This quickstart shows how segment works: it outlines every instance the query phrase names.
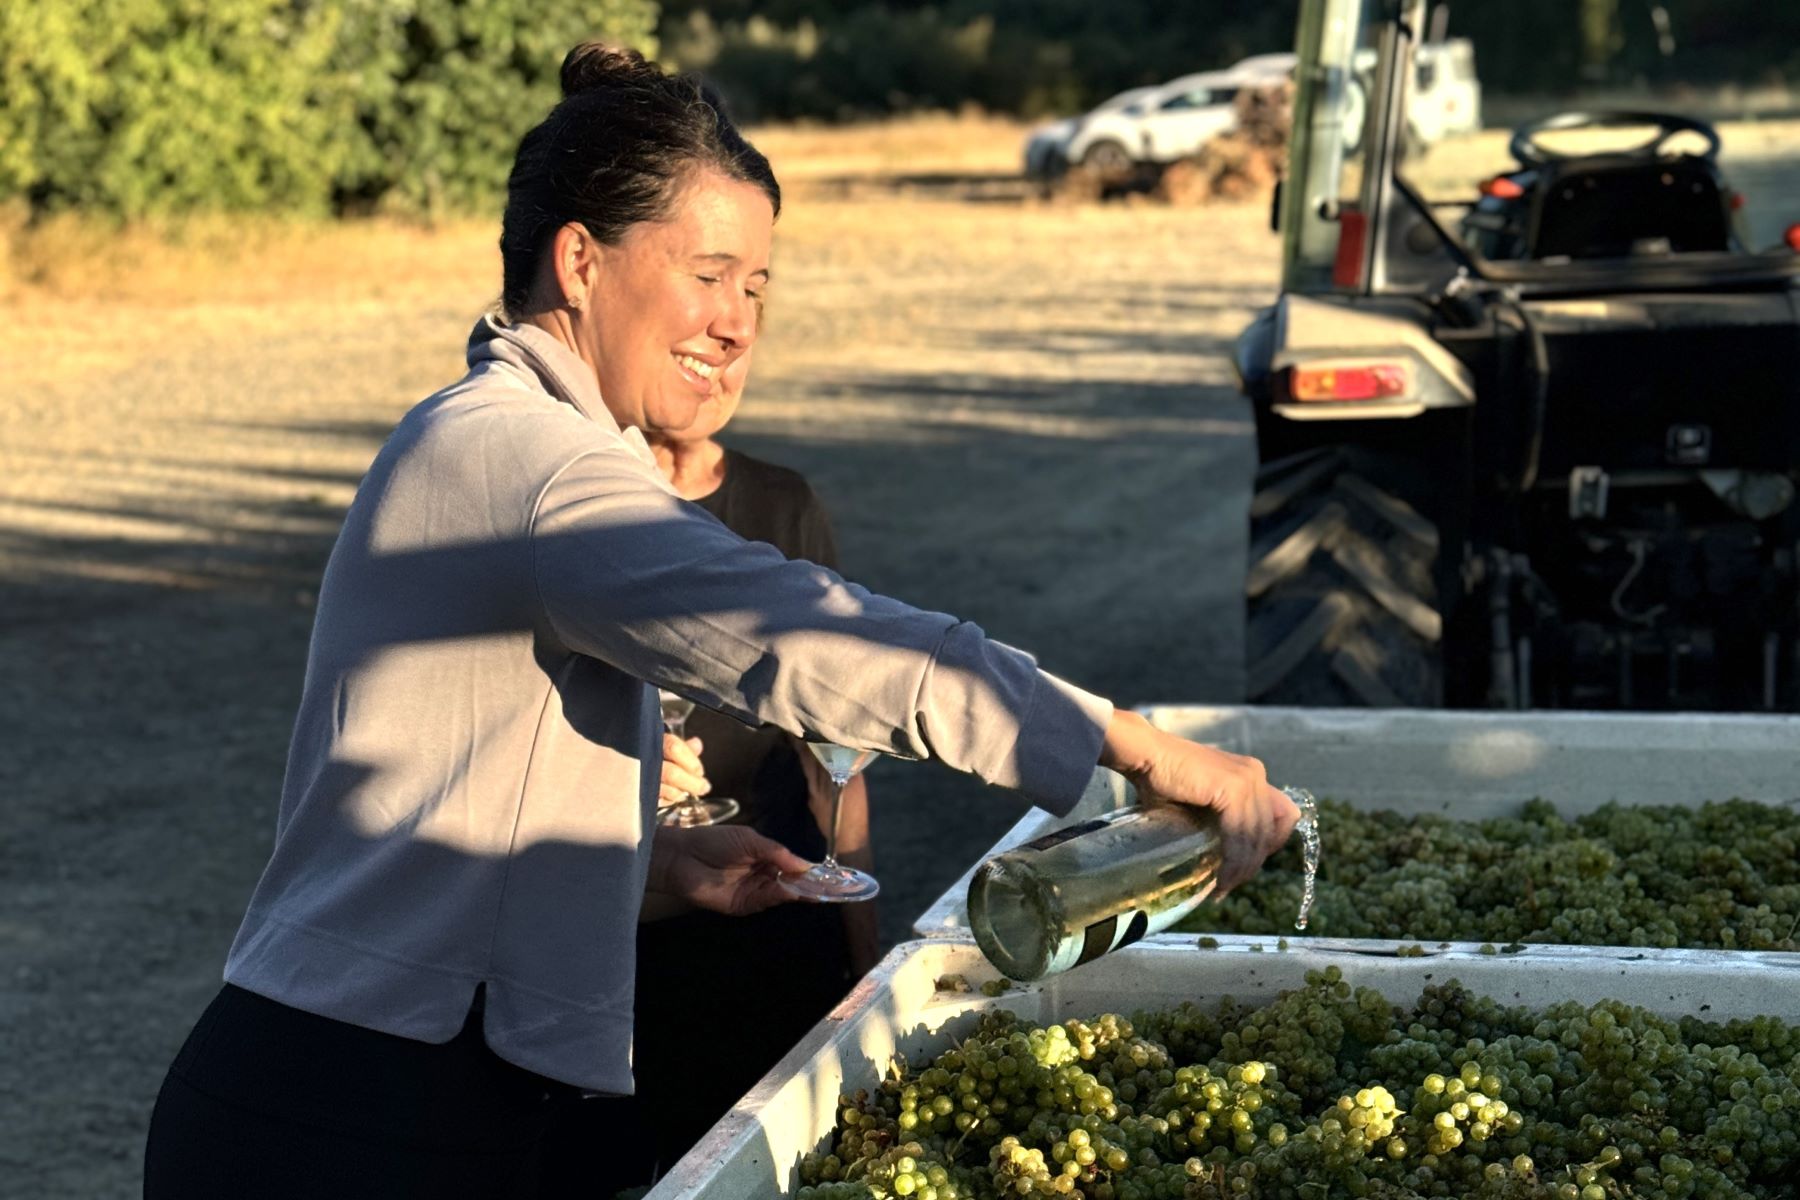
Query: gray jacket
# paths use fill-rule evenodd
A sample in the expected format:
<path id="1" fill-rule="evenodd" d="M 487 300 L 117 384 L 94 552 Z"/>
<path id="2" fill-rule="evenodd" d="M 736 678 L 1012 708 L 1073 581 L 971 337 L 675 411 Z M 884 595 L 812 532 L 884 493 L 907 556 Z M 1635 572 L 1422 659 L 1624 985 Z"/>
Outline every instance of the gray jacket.
<path id="1" fill-rule="evenodd" d="M 1111 706 L 1038 670 L 1027 655 L 990 640 L 975 626 L 874 595 L 827 570 L 743 540 L 669 490 L 637 430 L 620 430 L 602 403 L 591 371 L 543 330 L 482 320 L 469 340 L 467 376 L 406 414 L 365 476 L 325 570 L 271 856 L 226 963 L 226 980 L 306 1011 L 421 1041 L 446 1042 L 460 1029 L 477 983 L 486 982 L 485 1036 L 497 1054 L 532 1071 L 595 1091 L 629 1093 L 634 946 L 660 769 L 659 709 L 648 679 L 739 718 L 853 745 L 939 760 L 1061 812 L 1073 805 L 1096 760 Z"/>

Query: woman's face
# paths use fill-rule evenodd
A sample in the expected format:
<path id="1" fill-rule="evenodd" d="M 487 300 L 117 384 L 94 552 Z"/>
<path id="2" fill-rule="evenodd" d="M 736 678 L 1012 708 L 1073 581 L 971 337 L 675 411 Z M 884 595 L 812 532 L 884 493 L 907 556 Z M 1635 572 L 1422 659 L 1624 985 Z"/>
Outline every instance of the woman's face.
<path id="1" fill-rule="evenodd" d="M 693 423 L 701 407 L 724 385 L 725 372 L 749 350 L 756 337 L 758 305 L 768 281 L 773 209 L 762 189 L 707 169 L 696 173 L 678 195 L 668 219 L 634 225 L 616 246 L 597 246 L 598 262 L 573 329 L 585 357 L 595 365 L 603 400 L 616 421 L 651 434 L 683 431 Z"/>

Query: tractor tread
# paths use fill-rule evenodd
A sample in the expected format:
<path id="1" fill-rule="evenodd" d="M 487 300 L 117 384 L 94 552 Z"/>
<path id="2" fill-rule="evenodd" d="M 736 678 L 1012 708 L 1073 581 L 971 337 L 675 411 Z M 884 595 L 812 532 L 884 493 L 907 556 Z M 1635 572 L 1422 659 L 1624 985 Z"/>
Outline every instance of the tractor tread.
<path id="1" fill-rule="evenodd" d="M 1308 615 L 1271 649 L 1255 661 L 1246 665 L 1246 690 L 1252 698 L 1268 693 L 1301 666 L 1316 651 L 1327 645 L 1353 612 L 1353 602 L 1341 592 L 1332 592 L 1322 597 Z"/>
<path id="2" fill-rule="evenodd" d="M 1328 501 L 1315 513 L 1267 548 L 1251 547 L 1250 567 L 1246 580 L 1246 593 L 1251 597 L 1260 596 L 1276 584 L 1302 570 L 1318 549 L 1327 548 L 1340 536 L 1347 525 L 1348 511 L 1336 501 Z"/>
<path id="3" fill-rule="evenodd" d="M 1367 637 L 1357 636 L 1343 639 L 1331 659 L 1331 671 L 1368 706 L 1380 708 L 1406 707 L 1405 699 L 1382 679 L 1379 671 L 1380 651 Z"/>
<path id="4" fill-rule="evenodd" d="M 1258 488 L 1251 501 L 1250 512 L 1252 519 L 1263 517 L 1287 507 L 1294 499 L 1331 474 L 1341 463 L 1341 455 L 1334 450 L 1304 452 L 1269 464 L 1260 474 L 1259 483 L 1263 479 L 1270 480 Z"/>
<path id="5" fill-rule="evenodd" d="M 1251 547 L 1246 578 L 1246 693 L 1251 702 L 1272 704 L 1435 707 L 1443 702 L 1444 619 L 1437 605 L 1434 563 L 1441 550 L 1437 527 L 1421 508 L 1369 480 L 1417 476 L 1417 464 L 1382 458 L 1360 449 L 1331 446 L 1268 463 L 1259 471 L 1251 511 Z"/>
<path id="6" fill-rule="evenodd" d="M 1388 566 L 1388 555 L 1355 530 L 1345 529 L 1328 549 L 1332 559 L 1361 585 L 1378 604 L 1404 623 L 1424 641 L 1436 645 L 1442 638 L 1442 618 L 1437 609 L 1414 596 L 1392 576 Z"/>
<path id="7" fill-rule="evenodd" d="M 1401 498 L 1376 487 L 1354 473 L 1347 471 L 1336 479 L 1336 489 L 1359 501 L 1402 533 L 1413 539 L 1423 549 L 1434 554 L 1437 549 L 1439 537 L 1436 525 L 1422 516 Z"/>

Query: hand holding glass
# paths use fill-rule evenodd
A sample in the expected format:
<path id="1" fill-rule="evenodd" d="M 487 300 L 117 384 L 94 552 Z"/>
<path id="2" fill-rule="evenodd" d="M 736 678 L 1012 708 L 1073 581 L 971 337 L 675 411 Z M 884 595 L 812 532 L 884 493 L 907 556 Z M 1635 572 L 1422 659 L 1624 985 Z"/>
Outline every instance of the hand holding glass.
<path id="1" fill-rule="evenodd" d="M 857 750 L 827 742 L 808 742 L 807 747 L 825 768 L 832 781 L 832 815 L 825 859 L 804 874 L 783 880 L 784 886 L 797 895 L 825 902 L 852 902 L 873 899 L 879 892 L 879 882 L 868 873 L 838 864 L 835 855 L 843 792 L 848 783 L 879 755 L 876 751 Z"/>
<path id="2" fill-rule="evenodd" d="M 725 798 L 699 798 L 690 794 L 675 802 L 661 805 L 657 813 L 657 823 L 664 826 L 689 827 L 717 824 L 728 820 L 739 812 L 741 807 L 736 800 Z M 678 738 L 683 736 L 685 722 L 695 707 L 695 702 L 670 691 L 660 690 L 659 697 L 664 728 Z"/>

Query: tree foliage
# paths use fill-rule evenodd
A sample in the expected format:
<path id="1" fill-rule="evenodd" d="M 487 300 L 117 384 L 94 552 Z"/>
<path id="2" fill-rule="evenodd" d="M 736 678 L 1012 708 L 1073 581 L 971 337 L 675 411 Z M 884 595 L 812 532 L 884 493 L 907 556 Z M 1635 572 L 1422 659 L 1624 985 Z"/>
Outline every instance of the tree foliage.
<path id="1" fill-rule="evenodd" d="M 337 141 L 329 127 L 333 115 L 317 96 L 319 78 L 333 57 L 341 15 L 326 8 L 302 9 L 272 0 L 55 0 L 0 6 L 0 192 L 25 194 L 38 206 L 85 206 L 133 214 L 199 205 L 249 209 L 274 203 L 303 209 L 324 207 Z"/>
<path id="2" fill-rule="evenodd" d="M 660 41 L 671 63 L 712 75 L 741 118 L 848 117 L 969 105 L 1027 116 L 1077 111 L 1115 92 L 1292 45 L 1297 0 L 745 0 L 151 0 L 0 0 L 0 199 L 22 195 L 35 211 L 76 206 L 133 216 L 198 208 L 280 208 L 310 212 L 492 208 L 521 133 L 556 100 L 559 59 L 573 43 L 598 35 L 654 53 Z M 1577 83 L 1599 86 L 1757 84 L 1800 76 L 1800 4 L 1748 0 L 1451 0 L 1449 32 L 1475 38 L 1482 81 L 1491 93 L 1555 94 Z"/>
<path id="3" fill-rule="evenodd" d="M 1250 54 L 1292 48 L 1299 0 L 809 0 L 664 0 L 660 36 L 673 59 L 715 76 L 743 111 L 766 117 L 837 117 L 969 104 L 1023 115 L 1075 111 L 1125 88 L 1226 65 Z M 1763 0 L 1449 0 L 1449 33 L 1474 39 L 1482 83 L 1494 93 L 1555 95 L 1576 86 L 1627 87 L 1750 85 L 1800 77 L 1800 3 Z M 1665 55 L 1657 25 L 1659 12 L 1672 36 L 1675 53 Z"/>
<path id="4" fill-rule="evenodd" d="M 1123 89 L 1234 61 L 1254 52 L 1291 48 L 1298 0 L 1207 0 L 1206 4 L 1163 0 L 955 0 L 933 5 L 898 0 L 831 3 L 826 0 L 666 0 L 660 38 L 674 60 L 714 76 L 744 114 L 759 117 L 841 117 L 966 105 L 1025 115 L 1070 111 Z"/>
<path id="5" fill-rule="evenodd" d="M 0 5 L 0 195 L 23 195 L 35 210 L 78 207 L 134 216 L 204 208 L 322 211 L 380 207 L 427 211 L 494 204 L 521 133 L 556 101 L 560 58 L 577 41 L 599 36 L 653 52 L 657 10 L 653 0 L 574 0 L 549 6 L 515 0 L 41 0 Z"/>

